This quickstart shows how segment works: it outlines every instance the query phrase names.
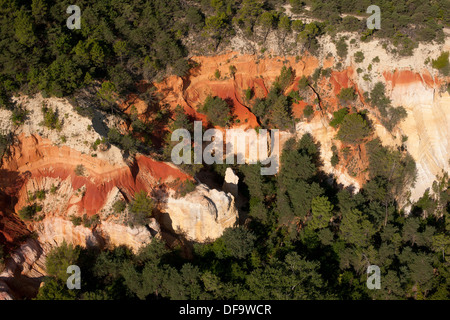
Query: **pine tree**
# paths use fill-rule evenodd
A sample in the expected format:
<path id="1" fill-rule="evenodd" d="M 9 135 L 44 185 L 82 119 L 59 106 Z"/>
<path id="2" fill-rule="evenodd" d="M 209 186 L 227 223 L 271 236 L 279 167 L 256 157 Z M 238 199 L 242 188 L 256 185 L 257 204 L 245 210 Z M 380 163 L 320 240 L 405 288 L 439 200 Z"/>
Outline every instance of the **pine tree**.
<path id="1" fill-rule="evenodd" d="M 326 228 L 331 219 L 333 215 L 332 213 L 334 206 L 331 204 L 326 196 L 320 196 L 314 198 L 311 203 L 311 211 L 312 213 L 310 218 L 307 223 L 307 227 L 314 229 L 319 229 Z"/>

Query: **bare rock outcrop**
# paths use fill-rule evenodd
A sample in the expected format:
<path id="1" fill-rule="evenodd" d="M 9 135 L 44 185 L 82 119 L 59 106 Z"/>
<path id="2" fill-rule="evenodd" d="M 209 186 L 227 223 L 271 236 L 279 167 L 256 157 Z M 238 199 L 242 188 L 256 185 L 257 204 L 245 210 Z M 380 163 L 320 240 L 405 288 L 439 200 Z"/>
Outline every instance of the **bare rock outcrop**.
<path id="1" fill-rule="evenodd" d="M 228 192 L 232 194 L 235 198 L 238 196 L 238 186 L 239 178 L 234 172 L 231 168 L 227 168 L 225 174 L 225 176 L 224 183 L 222 188 L 224 192 Z"/>
<path id="2" fill-rule="evenodd" d="M 141 226 L 132 228 L 128 226 L 123 225 L 107 221 L 103 221 L 96 231 L 103 237 L 101 238 L 106 240 L 106 246 L 113 247 L 124 245 L 130 247 L 135 253 L 141 248 L 150 243 L 154 237 L 159 236 L 160 232 L 160 228 L 158 222 L 153 218 L 148 226 Z"/>
<path id="3" fill-rule="evenodd" d="M 193 192 L 182 198 L 178 198 L 168 197 L 161 220 L 161 224 L 177 233 L 182 234 L 189 240 L 200 242 L 215 239 L 221 236 L 224 230 L 229 227 L 233 227 L 236 223 L 238 218 L 238 212 L 236 208 L 234 196 L 229 193 L 213 189 L 209 189 L 206 185 L 200 184 Z"/>

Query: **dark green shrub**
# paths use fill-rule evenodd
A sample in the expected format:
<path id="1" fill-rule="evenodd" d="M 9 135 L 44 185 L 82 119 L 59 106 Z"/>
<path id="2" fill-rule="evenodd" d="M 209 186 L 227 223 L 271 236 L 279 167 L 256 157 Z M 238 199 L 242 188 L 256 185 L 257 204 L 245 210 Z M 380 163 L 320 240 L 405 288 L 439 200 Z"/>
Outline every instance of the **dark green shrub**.
<path id="1" fill-rule="evenodd" d="M 432 60 L 432 64 L 433 68 L 438 69 L 442 74 L 446 76 L 450 74 L 449 59 L 449 53 L 447 50 L 446 52 L 442 52 L 440 56 L 435 60 L 435 59 Z"/>
<path id="2" fill-rule="evenodd" d="M 331 164 L 334 168 L 339 162 L 339 158 L 337 148 L 334 144 L 331 149 L 332 151 Z"/>
<path id="3" fill-rule="evenodd" d="M 289 92 L 288 96 L 292 99 L 294 103 L 297 103 L 302 100 L 302 98 L 299 93 L 299 91 L 293 90 Z"/>
<path id="4" fill-rule="evenodd" d="M 338 95 L 338 97 L 341 101 L 346 102 L 350 101 L 354 101 L 357 96 L 353 87 L 348 87 L 350 88 L 343 88 Z"/>
<path id="5" fill-rule="evenodd" d="M 226 101 L 218 97 L 208 96 L 203 104 L 199 109 L 199 112 L 205 114 L 212 125 L 224 127 L 228 124 L 231 119 L 231 111 L 230 107 Z"/>
<path id="6" fill-rule="evenodd" d="M 275 82 L 272 86 L 279 88 L 280 91 L 284 91 L 291 83 L 292 82 L 294 77 L 295 77 L 294 71 L 291 67 L 287 68 L 286 66 L 283 66 L 281 70 L 280 76 L 277 77 Z"/>
<path id="7" fill-rule="evenodd" d="M 317 67 L 319 68 L 316 68 L 311 77 L 311 78 L 315 84 L 317 81 L 320 77 L 322 72 L 322 68 L 321 67 Z"/>
<path id="8" fill-rule="evenodd" d="M 85 168 L 82 164 L 78 164 L 80 165 L 77 165 L 74 171 L 77 176 L 83 176 L 85 173 Z"/>
<path id="9" fill-rule="evenodd" d="M 31 220 L 35 217 L 36 213 L 41 211 L 42 209 L 43 208 L 35 204 L 27 206 L 26 206 L 19 210 L 19 216 L 22 220 L 29 221 Z"/>
<path id="10" fill-rule="evenodd" d="M 345 38 L 341 37 L 336 44 L 336 47 L 337 53 L 340 58 L 344 58 L 347 56 L 348 52 L 348 46 L 346 43 Z"/>
<path id="11" fill-rule="evenodd" d="M 381 82 L 377 82 L 370 93 L 370 102 L 372 105 L 377 107 L 382 117 L 386 117 L 388 115 L 388 111 L 391 106 L 391 100 L 386 96 L 385 91 L 385 85 Z"/>
<path id="12" fill-rule="evenodd" d="M 304 107 L 303 113 L 304 117 L 309 118 L 314 114 L 314 110 L 313 106 L 309 105 L 308 105 Z"/>
<path id="13" fill-rule="evenodd" d="M 307 88 L 309 85 L 309 81 L 307 77 L 303 75 L 300 79 L 298 83 L 298 86 L 299 90 L 303 90 Z"/>
<path id="14" fill-rule="evenodd" d="M 80 247 L 75 247 L 71 244 L 67 244 L 64 240 L 60 246 L 55 248 L 50 251 L 46 259 L 46 270 L 49 276 L 61 280 L 65 284 L 68 277 L 67 269 L 70 265 L 77 264 L 77 261 L 80 254 Z"/>
<path id="15" fill-rule="evenodd" d="M 50 187 L 50 192 L 51 194 L 55 194 L 57 190 L 57 187 L 56 186 L 52 184 L 51 189 Z"/>
<path id="16" fill-rule="evenodd" d="M 44 120 L 41 124 L 46 127 L 50 129 L 55 129 L 59 131 L 62 129 L 62 123 L 59 119 L 56 111 L 54 111 L 50 108 L 48 108 L 45 104 L 41 109 L 43 116 Z"/>
<path id="17" fill-rule="evenodd" d="M 129 211 L 129 219 L 128 223 L 132 226 L 146 225 L 148 223 L 149 219 L 152 215 L 153 210 L 154 206 L 154 200 L 148 197 L 146 192 L 143 190 L 135 194 L 134 200 L 128 205 Z"/>
<path id="18" fill-rule="evenodd" d="M 220 79 L 221 75 L 220 71 L 217 69 L 216 68 L 214 75 L 216 79 Z"/>
<path id="19" fill-rule="evenodd" d="M 126 202 L 121 200 L 117 200 L 113 205 L 113 209 L 116 214 L 120 213 L 124 211 L 126 207 Z"/>
<path id="20" fill-rule="evenodd" d="M 46 194 L 45 190 L 39 190 L 35 192 L 35 194 L 36 198 L 40 200 L 44 200 L 46 195 Z"/>
<path id="21" fill-rule="evenodd" d="M 365 59 L 363 52 L 361 51 L 359 51 L 355 53 L 354 58 L 356 63 L 360 63 L 364 61 L 364 57 Z"/>
<path id="22" fill-rule="evenodd" d="M 342 108 L 337 111 L 333 113 L 333 118 L 329 123 L 331 127 L 337 128 L 341 123 L 345 117 L 348 113 L 348 109 L 346 108 Z"/>
<path id="23" fill-rule="evenodd" d="M 245 98 L 248 102 L 249 101 L 253 98 L 253 89 L 251 88 L 249 88 L 245 90 Z"/>
<path id="24" fill-rule="evenodd" d="M 70 221 L 72 222 L 74 226 L 80 226 L 83 221 L 83 219 L 82 218 L 77 216 L 71 215 L 70 217 Z"/>
<path id="25" fill-rule="evenodd" d="M 235 72 L 236 74 L 237 69 L 234 65 L 230 65 L 229 68 L 230 74 L 234 76 Z"/>
<path id="26" fill-rule="evenodd" d="M 12 121 L 14 125 L 18 126 L 24 123 L 29 113 L 27 110 L 20 106 L 16 106 L 12 111 L 11 120 Z"/>
<path id="27" fill-rule="evenodd" d="M 381 122 L 382 122 L 383 126 L 390 131 L 392 131 L 397 124 L 407 117 L 407 112 L 405 108 L 401 106 L 397 107 L 398 108 L 393 107 L 389 108 L 389 115 L 387 119 L 383 118 Z"/>
<path id="28" fill-rule="evenodd" d="M 191 66 L 190 66 L 189 62 L 185 59 L 178 59 L 173 65 L 173 73 L 178 76 L 181 77 L 183 77 L 187 75 Z"/>
<path id="29" fill-rule="evenodd" d="M 365 119 L 361 115 L 356 113 L 346 115 L 341 124 L 337 136 L 338 139 L 346 143 L 354 144 L 358 144 L 362 142 L 371 132 L 371 130 Z"/>

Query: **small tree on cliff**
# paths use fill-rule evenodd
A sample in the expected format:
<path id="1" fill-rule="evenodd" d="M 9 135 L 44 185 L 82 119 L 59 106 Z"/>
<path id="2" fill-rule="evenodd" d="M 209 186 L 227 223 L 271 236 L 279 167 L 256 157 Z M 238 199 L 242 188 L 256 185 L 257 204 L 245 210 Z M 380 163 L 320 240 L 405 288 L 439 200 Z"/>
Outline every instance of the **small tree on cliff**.
<path id="1" fill-rule="evenodd" d="M 78 164 L 80 165 L 77 165 L 74 171 L 77 176 L 83 176 L 85 172 L 85 168 L 82 164 Z"/>
<path id="2" fill-rule="evenodd" d="M 23 220 L 27 221 L 31 220 L 35 217 L 36 213 L 42 210 L 43 209 L 39 206 L 35 204 L 27 206 L 26 206 L 19 210 L 19 217 Z"/>
<path id="3" fill-rule="evenodd" d="M 450 74 L 449 54 L 448 50 L 447 52 L 442 52 L 440 56 L 435 60 L 433 58 L 432 63 L 433 68 L 438 69 L 442 74 L 446 76 Z"/>
<path id="4" fill-rule="evenodd" d="M 356 97 L 357 96 L 353 87 L 351 87 L 347 88 L 341 89 L 340 93 L 337 95 L 340 100 L 345 103 L 350 101 L 354 101 Z"/>
<path id="5" fill-rule="evenodd" d="M 273 28 L 275 23 L 275 19 L 276 17 L 274 13 L 269 11 L 264 11 L 259 18 L 258 23 L 260 25 L 263 30 L 263 42 L 264 44 L 266 40 L 269 33 Z"/>
<path id="6" fill-rule="evenodd" d="M 146 192 L 143 190 L 135 194 L 135 198 L 129 205 L 129 218 L 128 223 L 132 226 L 146 225 L 150 217 L 151 217 L 154 205 L 154 201 L 148 197 Z"/>
<path id="7" fill-rule="evenodd" d="M 274 82 L 274 87 L 276 87 L 281 91 L 283 92 L 292 82 L 295 76 L 295 73 L 292 67 L 287 68 L 286 66 L 283 66 L 281 70 L 280 76 L 277 77 L 275 83 Z"/>
<path id="8" fill-rule="evenodd" d="M 335 112 L 333 112 L 333 118 L 330 122 L 329 125 L 335 128 L 336 128 L 341 124 L 344 119 L 348 114 L 348 109 L 344 107 Z"/>

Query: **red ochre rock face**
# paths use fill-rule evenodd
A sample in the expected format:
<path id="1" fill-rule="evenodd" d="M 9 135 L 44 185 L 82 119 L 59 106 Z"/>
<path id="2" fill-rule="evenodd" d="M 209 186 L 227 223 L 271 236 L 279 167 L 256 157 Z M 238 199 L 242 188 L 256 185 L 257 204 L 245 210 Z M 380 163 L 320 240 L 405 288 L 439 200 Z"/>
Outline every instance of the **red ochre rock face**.
<path id="1" fill-rule="evenodd" d="M 43 139 L 39 136 L 34 135 L 26 137 L 22 136 L 19 139 L 19 145 L 13 147 L 12 156 L 5 161 L 4 168 L 9 170 L 27 174 L 30 179 L 38 179 L 44 177 L 58 178 L 62 180 L 70 179 L 74 191 L 85 185 L 86 191 L 80 202 L 75 204 L 83 207 L 88 216 L 97 213 L 103 206 L 107 196 L 113 187 L 117 187 L 130 196 L 141 190 L 149 192 L 157 185 L 169 183 L 178 179 L 182 181 L 191 178 L 168 163 L 159 162 L 145 156 L 138 155 L 133 166 L 115 166 L 105 161 L 81 153 L 67 147 L 59 147 L 52 145 L 50 141 Z M 85 167 L 85 176 L 77 176 L 74 169 L 80 164 Z M 19 199 L 16 209 L 20 206 L 23 199 Z"/>
<path id="2" fill-rule="evenodd" d="M 391 85 L 392 89 L 396 87 L 401 85 L 405 86 L 413 84 L 418 82 L 424 84 L 429 87 L 434 87 L 438 86 L 442 83 L 439 78 L 435 78 L 426 70 L 420 73 L 414 72 L 410 70 L 395 70 L 394 72 L 390 72 L 386 71 L 382 73 L 387 83 L 388 81 Z"/>
<path id="3" fill-rule="evenodd" d="M 182 106 L 187 114 L 206 123 L 206 116 L 198 112 L 198 108 L 204 101 L 208 95 L 217 96 L 227 101 L 231 107 L 233 116 L 241 121 L 233 125 L 242 129 L 255 128 L 259 126 L 257 119 L 251 111 L 251 103 L 245 100 L 245 90 L 252 88 L 255 98 L 262 98 L 266 96 L 271 86 L 279 75 L 283 65 L 290 66 L 295 70 L 294 86 L 303 75 L 310 76 L 318 66 L 318 60 L 314 57 L 306 55 L 299 59 L 292 57 L 276 57 L 259 59 L 253 55 L 244 55 L 233 52 L 215 56 L 195 56 L 190 59 L 197 64 L 186 77 L 182 78 L 175 76 L 170 76 L 159 82 L 152 84 L 155 88 L 161 103 L 169 105 L 173 109 L 178 105 Z M 139 114 L 145 116 L 147 109 L 136 96 L 131 96 L 122 105 L 123 110 L 130 110 L 130 106 L 134 105 Z M 215 77 L 216 69 L 220 74 L 219 78 Z M 146 85 L 140 85 L 145 91 Z M 286 93 L 293 89 L 287 88 Z"/>
<path id="4" fill-rule="evenodd" d="M 25 237 L 30 235 L 30 233 L 27 229 L 23 222 L 18 219 L 14 214 L 5 210 L 2 202 L 2 208 L 0 211 L 0 244 L 4 246 L 5 252 L 9 252 L 15 245 L 22 241 Z"/>
<path id="5" fill-rule="evenodd" d="M 0 169 L 0 245 L 3 245 L 3 248 L 6 254 L 30 234 L 30 232 L 26 227 L 26 226 L 16 215 L 11 209 L 11 205 L 14 203 L 15 196 L 22 186 L 25 180 L 24 176 L 17 172 L 11 171 L 1 168 Z"/>
<path id="6" fill-rule="evenodd" d="M 68 206 L 78 206 L 78 212 L 83 212 L 90 216 L 96 214 L 104 205 L 109 192 L 115 187 L 119 188 L 130 200 L 137 191 L 144 190 L 149 193 L 154 189 L 177 180 L 182 181 L 192 178 L 170 164 L 157 161 L 142 155 L 137 156 L 132 166 L 115 166 L 105 161 L 81 153 L 66 146 L 59 147 L 54 145 L 48 140 L 36 135 L 26 136 L 22 135 L 18 139 L 18 143 L 11 147 L 10 155 L 4 159 L 0 172 L 0 189 L 4 194 L 0 209 L 0 241 L 11 244 L 19 237 L 28 233 L 25 224 L 12 212 L 5 209 L 11 206 L 11 202 L 16 202 L 13 209 L 17 212 L 23 207 L 27 205 L 27 197 L 26 182 L 32 179 L 38 181 L 47 177 L 63 180 L 69 179 L 74 191 L 85 186 L 85 193 L 78 202 L 72 203 Z M 85 169 L 85 176 L 79 176 L 75 175 L 75 167 L 81 164 Z"/>

